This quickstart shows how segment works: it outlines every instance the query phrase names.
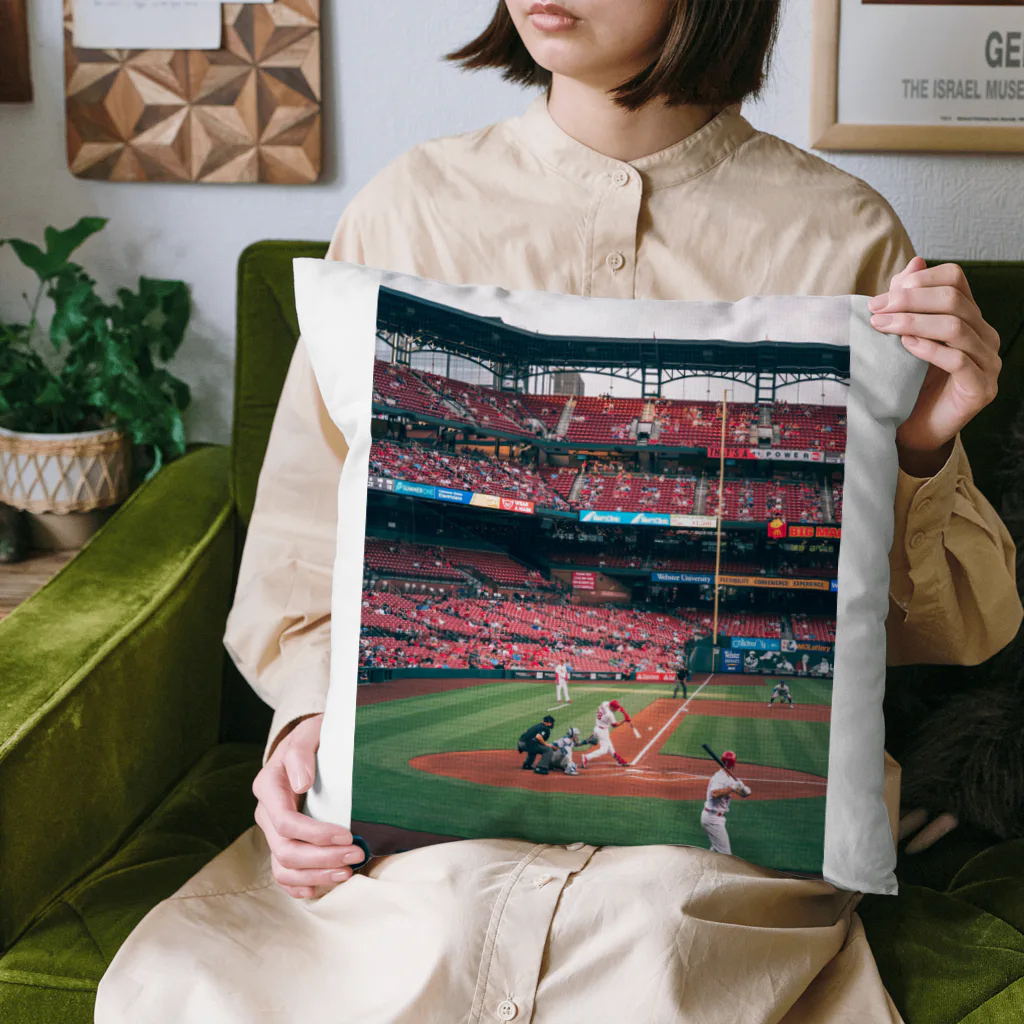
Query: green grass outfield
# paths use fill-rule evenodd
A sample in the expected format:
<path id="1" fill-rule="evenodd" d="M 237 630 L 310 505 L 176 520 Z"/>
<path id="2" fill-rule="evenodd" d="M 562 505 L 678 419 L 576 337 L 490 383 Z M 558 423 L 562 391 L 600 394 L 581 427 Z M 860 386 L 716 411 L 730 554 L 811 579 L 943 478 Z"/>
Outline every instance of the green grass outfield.
<path id="1" fill-rule="evenodd" d="M 466 838 L 513 837 L 546 842 L 584 842 L 602 845 L 627 845 L 666 842 L 708 847 L 699 819 L 702 802 L 537 792 L 490 786 L 430 774 L 411 768 L 407 761 L 420 755 L 448 751 L 514 748 L 519 734 L 543 717 L 554 704 L 554 686 L 527 682 L 500 682 L 373 704 L 358 709 L 357 720 L 353 819 Z M 827 775 L 828 724 L 788 721 L 783 707 L 769 720 L 687 715 L 660 752 L 701 757 L 704 741 L 717 750 L 736 749 L 742 765 L 758 763 Z M 825 798 L 756 802 L 734 800 L 727 823 L 735 854 L 765 866 L 812 873 L 821 871 Z M 559 737 L 573 724 L 589 735 L 598 703 L 618 695 L 633 716 L 656 699 L 671 695 L 672 684 L 645 685 L 604 683 L 569 683 L 573 706 L 550 711 L 557 721 L 551 736 Z M 706 676 L 697 675 L 689 691 L 694 703 L 703 699 L 746 701 L 757 699 L 767 703 L 770 686 L 709 686 L 696 693 Z M 827 703 L 828 683 L 802 679 L 789 682 L 797 703 Z"/>

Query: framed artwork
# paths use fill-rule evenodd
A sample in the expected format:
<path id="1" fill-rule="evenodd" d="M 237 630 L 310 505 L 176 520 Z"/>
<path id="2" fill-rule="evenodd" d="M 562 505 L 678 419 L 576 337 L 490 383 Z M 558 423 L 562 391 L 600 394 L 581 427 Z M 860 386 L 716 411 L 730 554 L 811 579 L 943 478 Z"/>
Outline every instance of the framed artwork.
<path id="1" fill-rule="evenodd" d="M 814 0 L 811 115 L 811 146 L 826 150 L 890 150 L 1024 152 L 1024 0 Z"/>
<path id="2" fill-rule="evenodd" d="M 100 50 L 75 47 L 72 0 L 64 0 L 66 126 L 68 166 L 75 177 L 104 181 L 309 184 L 319 179 L 322 158 L 321 53 L 320 0 L 275 0 L 271 2 L 226 3 L 220 8 L 223 30 L 220 50 Z"/>
<path id="3" fill-rule="evenodd" d="M 0 102 L 29 102 L 33 98 L 30 74 L 27 21 L 27 0 L 0 0 Z"/>

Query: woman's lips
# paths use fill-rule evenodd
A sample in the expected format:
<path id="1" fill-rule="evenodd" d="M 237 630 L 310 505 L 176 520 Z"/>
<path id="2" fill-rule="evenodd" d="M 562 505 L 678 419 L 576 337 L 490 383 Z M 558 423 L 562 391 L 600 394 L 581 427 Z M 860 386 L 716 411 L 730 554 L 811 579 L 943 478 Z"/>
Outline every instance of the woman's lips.
<path id="1" fill-rule="evenodd" d="M 574 27 L 578 19 L 571 15 L 566 9 L 554 4 L 542 4 L 538 3 L 531 7 L 528 14 L 532 24 L 541 31 L 562 31 Z"/>

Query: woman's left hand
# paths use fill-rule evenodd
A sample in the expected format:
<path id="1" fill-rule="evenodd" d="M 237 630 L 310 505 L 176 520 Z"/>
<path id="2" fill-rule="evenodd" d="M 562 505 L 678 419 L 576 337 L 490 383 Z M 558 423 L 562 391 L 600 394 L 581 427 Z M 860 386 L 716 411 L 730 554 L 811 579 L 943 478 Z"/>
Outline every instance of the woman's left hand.
<path id="1" fill-rule="evenodd" d="M 892 278 L 889 291 L 870 299 L 871 325 L 882 333 L 899 334 L 906 350 L 930 364 L 917 402 L 909 418 L 898 428 L 896 437 L 901 468 L 912 477 L 931 477 L 946 463 L 959 430 L 995 398 L 1001 365 L 998 333 L 984 321 L 960 266 L 948 263 L 929 268 L 923 258 L 915 256 L 903 271 Z"/>

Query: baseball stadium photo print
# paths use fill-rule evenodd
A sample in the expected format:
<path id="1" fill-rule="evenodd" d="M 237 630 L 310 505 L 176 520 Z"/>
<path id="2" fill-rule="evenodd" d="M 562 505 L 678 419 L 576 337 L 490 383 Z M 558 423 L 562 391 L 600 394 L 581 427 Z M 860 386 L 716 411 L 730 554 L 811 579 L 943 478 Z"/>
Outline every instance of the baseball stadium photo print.
<path id="1" fill-rule="evenodd" d="M 849 353 L 845 346 L 770 339 L 745 343 L 656 337 L 603 339 L 544 336 L 381 287 L 378 300 L 360 630 L 352 816 L 355 820 L 419 831 L 429 838 L 498 836 L 607 845 L 671 843 L 700 846 L 787 871 L 819 876 L 822 868 L 843 493 Z"/>

